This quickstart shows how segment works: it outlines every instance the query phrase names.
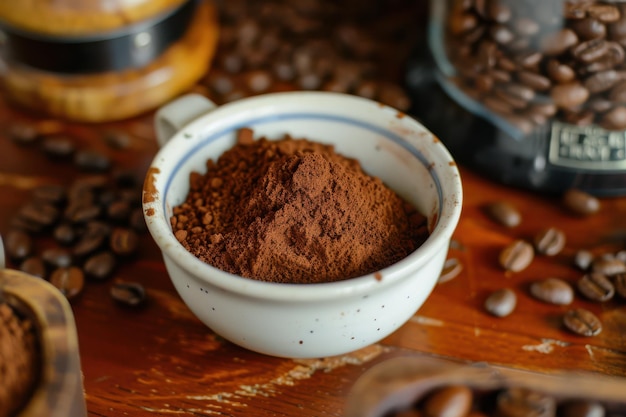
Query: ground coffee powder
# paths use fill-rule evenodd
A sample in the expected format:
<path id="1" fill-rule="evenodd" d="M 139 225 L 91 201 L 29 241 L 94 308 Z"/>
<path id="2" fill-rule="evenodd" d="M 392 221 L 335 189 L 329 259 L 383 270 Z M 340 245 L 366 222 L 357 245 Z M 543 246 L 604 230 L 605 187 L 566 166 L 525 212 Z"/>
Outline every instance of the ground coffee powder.
<path id="1" fill-rule="evenodd" d="M 358 161 L 336 154 L 333 147 L 303 139 L 295 139 L 288 136 L 279 140 L 254 139 L 251 129 L 241 129 L 236 145 L 221 156 L 217 161 L 208 160 L 206 174 L 192 173 L 190 177 L 190 190 L 186 201 L 174 209 L 171 222 L 175 235 L 184 247 L 200 259 L 223 270 L 246 277 L 272 282 L 313 283 L 341 280 L 373 272 L 402 259 L 422 244 L 429 234 L 425 217 L 376 178 L 364 173 Z"/>
<path id="2" fill-rule="evenodd" d="M 38 377 L 38 347 L 34 328 L 29 320 L 21 319 L 9 304 L 0 300 L 0 417 L 11 417 L 20 409 L 30 395 Z"/>

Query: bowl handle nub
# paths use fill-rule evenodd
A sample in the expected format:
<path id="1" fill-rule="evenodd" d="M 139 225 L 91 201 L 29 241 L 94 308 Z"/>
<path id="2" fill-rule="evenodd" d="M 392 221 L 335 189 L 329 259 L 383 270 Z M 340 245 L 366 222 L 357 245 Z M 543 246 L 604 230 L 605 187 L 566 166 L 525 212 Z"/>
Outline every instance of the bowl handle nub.
<path id="1" fill-rule="evenodd" d="M 179 131 L 185 126 L 194 120 L 217 107 L 215 103 L 203 96 L 198 94 L 187 94 L 176 99 L 159 109 L 155 115 L 155 123 L 156 137 L 159 147 L 163 146 Z"/>

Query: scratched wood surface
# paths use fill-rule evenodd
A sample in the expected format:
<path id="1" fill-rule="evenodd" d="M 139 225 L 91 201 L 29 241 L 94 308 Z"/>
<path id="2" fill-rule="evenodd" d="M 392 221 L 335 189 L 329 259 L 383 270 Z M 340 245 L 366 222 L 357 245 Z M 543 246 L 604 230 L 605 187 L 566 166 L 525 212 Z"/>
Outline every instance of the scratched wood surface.
<path id="1" fill-rule="evenodd" d="M 90 416 L 297 416 L 341 416 L 347 394 L 355 380 L 374 364 L 399 355 L 434 355 L 465 361 L 479 361 L 535 371 L 579 370 L 626 377 L 626 301 L 618 299 L 599 305 L 577 297 L 574 304 L 597 313 L 605 329 L 595 338 L 578 337 L 564 330 L 559 319 L 565 308 L 541 303 L 528 296 L 528 285 L 533 280 L 554 276 L 574 282 L 581 274 L 570 265 L 576 249 L 615 250 L 623 248 L 626 237 L 626 198 L 603 199 L 601 212 L 588 218 L 573 217 L 562 207 L 558 199 L 504 186 L 461 167 L 465 195 L 462 215 L 449 256 L 459 258 L 464 268 L 454 280 L 438 285 L 421 310 L 399 330 L 381 342 L 360 351 L 338 357 L 300 360 L 274 358 L 250 352 L 224 341 L 196 319 L 179 298 L 167 275 L 159 251 L 149 235 L 145 234 L 136 259 L 123 265 L 109 281 L 88 284 L 83 294 L 71 303 L 77 323 L 87 408 Z M 9 139 L 8 129 L 16 122 L 35 124 L 42 132 L 70 134 L 79 147 L 89 147 L 110 155 L 117 167 L 130 169 L 142 177 L 156 151 L 151 114 L 118 123 L 87 125 L 62 122 L 15 109 L 0 99 L 0 234 L 10 229 L 10 221 L 35 186 L 47 183 L 68 183 L 78 174 L 70 164 L 52 162 L 33 146 L 19 146 Z M 567 233 L 567 247 L 558 257 L 537 257 L 530 267 L 520 273 L 506 273 L 497 265 L 497 254 L 502 247 L 516 238 L 530 239 L 541 227 L 558 226 Z M 114 279 L 138 281 L 148 289 L 148 303 L 141 309 L 122 308 L 111 300 L 108 290 Z M 516 289 L 519 303 L 514 313 L 507 318 L 494 318 L 485 313 L 482 307 L 488 292 L 506 286 Z M 491 222 L 482 211 L 483 204 L 502 198 L 516 205 L 523 214 L 522 224 L 510 230 Z M 111 148 L 102 137 L 109 130 L 126 132 L 131 142 L 123 150 Z"/>

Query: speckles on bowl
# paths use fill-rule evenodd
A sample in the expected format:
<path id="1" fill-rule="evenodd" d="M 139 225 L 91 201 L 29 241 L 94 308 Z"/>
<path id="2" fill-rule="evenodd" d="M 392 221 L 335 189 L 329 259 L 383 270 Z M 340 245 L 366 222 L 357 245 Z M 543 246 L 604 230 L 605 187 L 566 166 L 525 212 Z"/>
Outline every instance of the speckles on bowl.
<path id="1" fill-rule="evenodd" d="M 147 208 L 149 209 L 145 210 L 145 215 L 148 217 L 154 216 L 155 212 L 154 208 Z"/>
<path id="2" fill-rule="evenodd" d="M 374 276 L 374 278 L 378 281 L 382 281 L 383 277 L 381 272 L 380 271 L 376 271 L 378 272 L 375 272 L 373 276 Z"/>

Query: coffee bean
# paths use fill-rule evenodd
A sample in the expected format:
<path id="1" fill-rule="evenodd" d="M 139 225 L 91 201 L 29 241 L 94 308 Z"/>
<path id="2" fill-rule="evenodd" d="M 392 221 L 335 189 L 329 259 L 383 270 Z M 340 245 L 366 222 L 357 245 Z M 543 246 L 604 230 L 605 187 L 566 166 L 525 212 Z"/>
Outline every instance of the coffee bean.
<path id="1" fill-rule="evenodd" d="M 605 408 L 600 402 L 589 400 L 568 400 L 559 405 L 559 411 L 558 415 L 561 417 L 605 417 Z"/>
<path id="2" fill-rule="evenodd" d="M 549 256 L 553 256 L 561 252 L 561 250 L 565 247 L 566 239 L 565 234 L 562 230 L 552 227 L 550 227 L 541 231 L 534 236 L 534 245 L 537 252 Z"/>
<path id="3" fill-rule="evenodd" d="M 74 153 L 76 149 L 76 145 L 74 144 L 73 140 L 68 137 L 64 136 L 58 136 L 49 136 L 43 139 L 41 144 L 41 148 L 43 153 L 53 158 L 65 158 L 70 157 Z"/>
<path id="4" fill-rule="evenodd" d="M 543 75 L 534 72 L 528 71 L 521 71 L 517 73 L 517 79 L 523 84 L 534 90 L 539 91 L 544 91 L 549 89 L 552 84 L 549 78 Z"/>
<path id="5" fill-rule="evenodd" d="M 523 240 L 515 240 L 504 248 L 500 253 L 499 260 L 500 265 L 506 270 L 514 272 L 518 272 L 528 267 L 534 258 L 534 250 L 532 245 Z"/>
<path id="6" fill-rule="evenodd" d="M 100 216 L 102 212 L 102 208 L 100 206 L 93 204 L 74 204 L 68 206 L 65 211 L 64 216 L 67 220 L 74 224 L 83 224 L 96 219 Z"/>
<path id="7" fill-rule="evenodd" d="M 580 43 L 571 49 L 571 53 L 574 58 L 584 63 L 590 63 L 596 61 L 606 54 L 608 50 L 608 44 L 606 40 L 601 38 L 596 38 Z"/>
<path id="8" fill-rule="evenodd" d="M 556 400 L 551 396 L 525 388 L 517 387 L 513 387 L 504 390 L 497 395 L 496 404 L 496 415 L 503 417 L 554 417 L 556 413 Z"/>
<path id="9" fill-rule="evenodd" d="M 145 289 L 141 284 L 132 282 L 116 282 L 111 286 L 110 293 L 111 297 L 117 302 L 124 305 L 133 306 L 137 306 L 145 302 L 146 298 L 146 293 Z"/>
<path id="10" fill-rule="evenodd" d="M 72 263 L 73 259 L 69 251 L 65 249 L 61 248 L 50 248 L 43 251 L 41 257 L 44 262 L 48 265 L 54 268 L 62 268 L 69 267 Z"/>
<path id="11" fill-rule="evenodd" d="M 590 90 L 578 82 L 571 82 L 573 83 L 560 84 L 553 87 L 550 91 L 550 95 L 556 106 L 563 108 L 571 108 L 582 104 L 589 98 Z"/>
<path id="12" fill-rule="evenodd" d="M 490 294 L 485 301 L 484 308 L 491 314 L 497 317 L 504 317 L 510 315 L 515 309 L 517 302 L 517 297 L 514 291 L 508 288 L 503 288 L 495 291 Z"/>
<path id="13" fill-rule="evenodd" d="M 445 262 L 441 273 L 438 280 L 439 284 L 447 282 L 453 279 L 458 276 L 463 269 L 462 263 L 456 258 L 448 258 Z"/>
<path id="14" fill-rule="evenodd" d="M 615 295 L 615 289 L 612 283 L 605 275 L 593 271 L 592 273 L 586 274 L 578 280 L 577 285 L 578 290 L 587 298 L 593 301 L 602 302 L 610 300 Z"/>
<path id="15" fill-rule="evenodd" d="M 602 325 L 598 317 L 589 311 L 581 308 L 571 310 L 567 311 L 563 317 L 563 322 L 566 328 L 578 335 L 590 337 L 590 336 L 594 336 L 600 333 L 602 329 Z"/>
<path id="16" fill-rule="evenodd" d="M 29 145 L 36 142 L 40 136 L 38 131 L 35 126 L 31 124 L 21 123 L 15 123 L 10 126 L 8 133 L 9 137 L 16 143 L 20 145 Z"/>
<path id="17" fill-rule="evenodd" d="M 142 233 L 147 231 L 147 226 L 145 221 L 145 217 L 144 217 L 142 208 L 133 209 L 129 217 L 129 224 L 131 228 L 137 232 Z"/>
<path id="18" fill-rule="evenodd" d="M 592 3 L 587 7 L 586 11 L 589 16 L 598 20 L 604 23 L 610 23 L 615 22 L 620 19 L 620 14 L 619 9 L 613 5 L 597 3 Z"/>
<path id="19" fill-rule="evenodd" d="M 557 305 L 568 305 L 572 303 L 574 298 L 574 292 L 570 284 L 561 279 L 555 278 L 546 278 L 548 279 L 533 282 L 530 286 L 530 292 L 533 297 L 544 302 Z"/>
<path id="20" fill-rule="evenodd" d="M 114 130 L 109 130 L 103 135 L 103 139 L 107 145 L 113 149 L 120 150 L 127 149 L 131 144 L 131 139 L 128 133 L 122 131 Z"/>
<path id="21" fill-rule="evenodd" d="M 107 170 L 111 167 L 111 162 L 108 156 L 103 153 L 93 150 L 85 149 L 77 151 L 74 158 L 74 164 L 81 169 L 85 171 L 94 172 L 102 172 Z"/>
<path id="22" fill-rule="evenodd" d="M 115 201 L 108 205 L 107 210 L 107 217 L 112 220 L 119 222 L 123 221 L 129 218 L 131 211 L 131 205 L 128 201 L 124 200 Z"/>
<path id="23" fill-rule="evenodd" d="M 620 273 L 622 274 L 617 274 L 612 277 L 616 293 L 621 296 L 621 297 L 626 299 L 626 273 Z"/>
<path id="24" fill-rule="evenodd" d="M 574 262 L 575 266 L 584 271 L 589 269 L 594 259 L 594 255 L 590 251 L 584 250 L 578 250 L 575 255 Z"/>
<path id="25" fill-rule="evenodd" d="M 84 276 L 83 272 L 80 268 L 73 266 L 69 267 L 59 268 L 53 271 L 50 276 L 50 283 L 56 287 L 67 299 L 73 299 L 82 292 L 84 285 Z"/>
<path id="26" fill-rule="evenodd" d="M 31 275 L 41 278 L 46 278 L 46 267 L 43 261 L 40 257 L 34 256 L 25 259 L 19 266 L 19 270 Z"/>
<path id="27" fill-rule="evenodd" d="M 61 185 L 44 185 L 35 188 L 32 193 L 33 200 L 46 204 L 57 205 L 62 204 L 66 197 L 66 188 Z"/>
<path id="28" fill-rule="evenodd" d="M 619 274 L 626 273 L 626 263 L 614 257 L 603 257 L 596 259 L 592 262 L 591 267 L 592 272 L 596 272 L 602 274 L 606 276 L 611 276 Z"/>
<path id="29" fill-rule="evenodd" d="M 623 81 L 623 76 L 618 72 L 614 70 L 607 70 L 605 71 L 597 72 L 586 78 L 584 82 L 584 86 L 588 91 L 591 94 L 601 93 L 610 89 L 621 81 Z"/>
<path id="30" fill-rule="evenodd" d="M 103 280 L 111 276 L 112 273 L 117 265 L 116 257 L 110 251 L 104 251 L 93 255 L 86 260 L 83 266 L 84 272 L 89 277 L 98 280 Z"/>
<path id="31" fill-rule="evenodd" d="M 600 201 L 592 195 L 579 189 L 568 189 L 562 196 L 562 201 L 565 207 L 573 213 L 581 215 L 590 215 L 596 213 L 600 210 Z"/>
<path id="32" fill-rule="evenodd" d="M 513 227 L 518 226 L 521 222 L 521 215 L 517 208 L 511 203 L 503 201 L 497 201 L 487 204 L 485 207 L 486 214 L 494 221 L 501 225 L 508 227 Z"/>
<path id="33" fill-rule="evenodd" d="M 547 64 L 546 69 L 549 76 L 551 78 L 558 83 L 564 84 L 574 81 L 576 77 L 576 73 L 574 69 L 570 66 L 566 64 L 562 63 L 555 59 L 550 59 Z"/>
<path id="34" fill-rule="evenodd" d="M 576 45 L 578 41 L 578 37 L 575 32 L 570 29 L 564 29 L 545 35 L 541 38 L 539 47 L 541 51 L 547 55 L 552 56 L 560 55 L 572 46 Z"/>
<path id="35" fill-rule="evenodd" d="M 107 240 L 111 232 L 110 226 L 100 222 L 94 221 L 88 223 L 84 232 L 73 247 L 73 255 L 79 258 L 85 256 L 92 254 L 103 246 Z"/>
<path id="36" fill-rule="evenodd" d="M 111 234 L 109 244 L 111 249 L 116 255 L 123 256 L 127 256 L 133 254 L 137 250 L 139 243 L 139 237 L 133 230 L 125 228 L 115 228 Z"/>
<path id="37" fill-rule="evenodd" d="M 20 260 L 24 259 L 32 254 L 34 247 L 33 239 L 24 231 L 16 229 L 12 229 L 7 234 L 5 240 L 6 253 L 8 257 L 14 260 Z"/>
<path id="38" fill-rule="evenodd" d="M 54 238 L 59 244 L 64 245 L 70 245 L 74 243 L 77 238 L 77 232 L 75 228 L 71 225 L 67 223 L 62 223 L 54 228 L 53 233 Z"/>
<path id="39" fill-rule="evenodd" d="M 437 389 L 428 395 L 424 402 L 423 407 L 426 416 L 451 417 L 465 417 L 470 410 L 473 400 L 473 393 L 471 389 L 463 385 L 450 385 Z"/>
<path id="40" fill-rule="evenodd" d="M 577 34 L 580 39 L 588 40 L 595 39 L 601 39 L 605 38 L 607 31 L 606 25 L 598 20 L 591 17 L 586 18 L 577 20 L 572 22 L 571 27 Z"/>
<path id="41" fill-rule="evenodd" d="M 28 203 L 19 209 L 18 216 L 25 221 L 33 223 L 41 227 L 47 227 L 54 224 L 60 216 L 59 210 L 54 206 L 50 204 Z"/>
<path id="42" fill-rule="evenodd" d="M 617 106 L 603 115 L 599 122 L 602 127 L 609 130 L 622 130 L 626 129 L 626 106 Z"/>

